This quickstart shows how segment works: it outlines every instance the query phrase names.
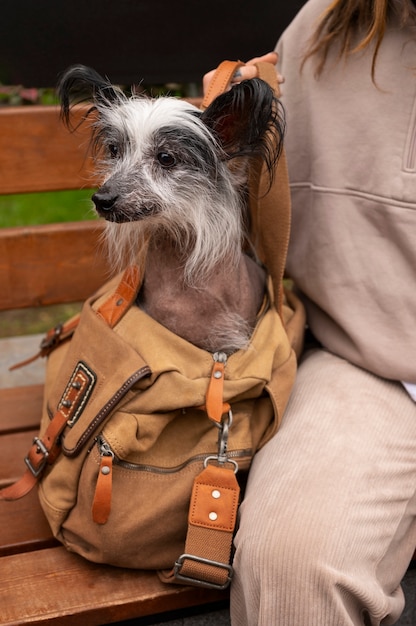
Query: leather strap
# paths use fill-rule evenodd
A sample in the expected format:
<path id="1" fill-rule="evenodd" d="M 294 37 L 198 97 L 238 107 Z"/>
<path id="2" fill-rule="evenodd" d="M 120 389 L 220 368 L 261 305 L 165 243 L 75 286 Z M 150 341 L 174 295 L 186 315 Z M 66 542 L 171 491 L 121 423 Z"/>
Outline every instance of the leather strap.
<path id="1" fill-rule="evenodd" d="M 138 266 L 132 265 L 126 269 L 114 293 L 101 305 L 97 311 L 97 315 L 103 318 L 112 329 L 117 324 L 133 303 L 137 295 L 140 285 L 142 276 Z"/>
<path id="2" fill-rule="evenodd" d="M 80 314 L 78 314 L 63 324 L 59 324 L 47 332 L 40 345 L 39 352 L 33 356 L 25 360 L 15 364 L 9 367 L 10 372 L 11 371 L 27 365 L 39 358 L 48 356 L 58 345 L 71 338 L 79 322 Z"/>
<path id="3" fill-rule="evenodd" d="M 94 522 L 102 525 L 107 522 L 111 510 L 112 488 L 113 455 L 106 455 L 101 458 L 100 466 L 97 481 L 92 508 L 92 518 Z"/>
<path id="4" fill-rule="evenodd" d="M 237 70 L 245 64 L 240 61 L 231 61 L 225 60 L 218 66 L 210 83 L 201 105 L 202 110 L 206 109 L 218 95 L 222 94 L 226 90 L 230 83 L 232 78 Z"/>
<path id="5" fill-rule="evenodd" d="M 256 168 L 251 169 L 250 185 L 250 208 L 252 223 L 250 236 L 255 246 L 257 253 L 267 269 L 272 279 L 276 307 L 283 320 L 283 304 L 284 296 L 282 283 L 284 275 L 291 225 L 291 203 L 288 172 L 284 148 L 280 156 L 271 188 L 268 190 L 268 177 Z M 258 71 L 258 77 L 270 84 L 278 98 L 280 93 L 275 66 L 269 63 L 260 62 L 256 64 Z"/>
<path id="6" fill-rule="evenodd" d="M 206 410 L 208 417 L 218 424 L 220 424 L 224 413 L 230 412 L 230 406 L 228 403 L 224 403 L 223 398 L 225 367 L 224 363 L 215 361 L 213 366 L 206 396 L 206 403 L 203 408 Z"/>
<path id="7" fill-rule="evenodd" d="M 16 500 L 27 494 L 37 483 L 47 465 L 52 465 L 56 460 L 61 452 L 60 437 L 67 424 L 74 418 L 81 405 L 87 401 L 95 383 L 95 378 L 87 371 L 84 364 L 79 364 L 72 376 L 62 396 L 57 409 L 42 438 L 35 437 L 32 445 L 25 460 L 28 469 L 18 481 L 0 491 L 0 500 Z"/>

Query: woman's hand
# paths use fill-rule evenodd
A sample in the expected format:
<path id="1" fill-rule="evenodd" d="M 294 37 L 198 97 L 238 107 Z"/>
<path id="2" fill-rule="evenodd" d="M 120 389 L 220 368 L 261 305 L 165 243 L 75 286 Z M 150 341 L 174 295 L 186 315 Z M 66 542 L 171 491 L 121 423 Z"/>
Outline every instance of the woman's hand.
<path id="1" fill-rule="evenodd" d="M 258 62 L 267 62 L 276 65 L 278 60 L 278 56 L 276 52 L 270 52 L 266 54 L 249 60 L 244 66 L 240 67 L 232 79 L 231 84 L 235 84 L 247 79 L 251 79 L 257 76 L 257 69 L 255 65 Z M 203 91 L 206 92 L 216 70 L 211 70 L 203 76 Z M 284 78 L 277 72 L 277 79 L 279 84 L 284 83 Z"/>

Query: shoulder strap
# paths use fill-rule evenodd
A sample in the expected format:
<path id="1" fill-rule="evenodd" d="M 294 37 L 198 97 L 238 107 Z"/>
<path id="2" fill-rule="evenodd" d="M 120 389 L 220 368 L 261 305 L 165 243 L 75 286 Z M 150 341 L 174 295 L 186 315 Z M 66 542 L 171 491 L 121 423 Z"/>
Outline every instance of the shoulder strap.
<path id="1" fill-rule="evenodd" d="M 210 83 L 207 92 L 204 97 L 201 106 L 202 111 L 207 108 L 217 96 L 224 92 L 230 84 L 233 77 L 238 68 L 244 65 L 244 63 L 240 61 L 233 61 L 225 60 L 218 66 Z"/>
<path id="2" fill-rule="evenodd" d="M 283 148 L 278 162 L 271 188 L 268 191 L 268 182 L 266 174 L 253 168 L 250 180 L 250 209 L 252 221 L 252 229 L 250 235 L 258 255 L 270 274 L 272 280 L 275 296 L 277 309 L 282 317 L 282 310 L 284 297 L 282 284 L 285 268 L 290 233 L 291 219 L 291 199 L 285 150 Z M 269 63 L 258 63 L 258 76 L 270 84 L 279 98 L 280 93 L 275 67 Z"/>
<path id="3" fill-rule="evenodd" d="M 268 177 L 259 165 L 253 165 L 250 172 L 249 183 L 249 196 L 251 220 L 251 230 L 249 236 L 259 258 L 266 267 L 272 280 L 277 310 L 283 318 L 282 312 L 284 296 L 282 286 L 289 240 L 290 228 L 291 204 L 288 175 L 285 151 L 283 150 L 279 160 L 271 187 L 268 186 Z M 233 75 L 244 64 L 240 61 L 223 61 L 217 68 L 203 101 L 201 108 L 205 108 L 230 85 Z M 278 98 L 280 93 L 275 67 L 269 63 L 260 62 L 256 64 L 258 71 L 258 77 L 267 82 L 273 89 Z"/>

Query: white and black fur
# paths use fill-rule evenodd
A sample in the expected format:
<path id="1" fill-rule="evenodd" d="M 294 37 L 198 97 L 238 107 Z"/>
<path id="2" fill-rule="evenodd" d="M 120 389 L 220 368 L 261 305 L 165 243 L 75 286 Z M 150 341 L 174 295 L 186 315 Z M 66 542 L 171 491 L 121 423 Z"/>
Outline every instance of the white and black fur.
<path id="1" fill-rule="evenodd" d="M 250 159 L 260 159 L 266 163 L 271 181 L 280 152 L 284 130 L 284 118 L 282 108 L 267 83 L 258 79 L 244 81 L 219 97 L 203 112 L 185 101 L 169 97 L 152 98 L 141 95 L 128 96 L 89 67 L 72 66 L 63 74 L 58 87 L 64 120 L 70 128 L 71 105 L 89 98 L 92 102 L 93 141 L 98 170 L 104 183 L 92 197 L 97 213 L 108 221 L 106 236 L 111 261 L 115 269 L 145 256 L 144 280 L 137 302 L 149 314 L 176 333 L 205 350 L 230 352 L 247 347 L 264 295 L 265 271 L 243 250 L 247 247 L 246 232 L 249 218 L 247 206 L 247 175 Z"/>

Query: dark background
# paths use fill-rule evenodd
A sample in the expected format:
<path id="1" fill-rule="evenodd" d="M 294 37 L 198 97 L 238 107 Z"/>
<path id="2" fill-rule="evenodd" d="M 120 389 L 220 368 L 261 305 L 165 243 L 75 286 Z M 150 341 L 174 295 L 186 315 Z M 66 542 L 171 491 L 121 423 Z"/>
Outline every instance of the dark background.
<path id="1" fill-rule="evenodd" d="M 127 85 L 142 82 L 146 84 L 185 83 L 200 82 L 203 74 L 225 58 L 245 60 L 273 49 L 280 34 L 304 3 L 304 0 L 206 0 L 202 2 L 185 0 L 0 0 L 0 83 L 12 85 L 23 85 L 27 87 L 54 87 L 59 74 L 72 63 L 81 63 L 92 66 L 115 83 Z"/>

